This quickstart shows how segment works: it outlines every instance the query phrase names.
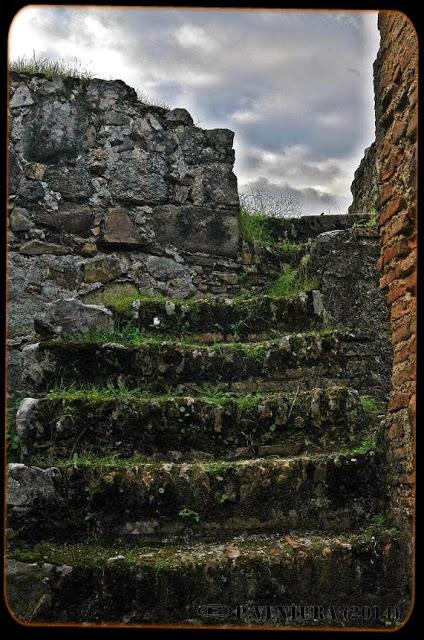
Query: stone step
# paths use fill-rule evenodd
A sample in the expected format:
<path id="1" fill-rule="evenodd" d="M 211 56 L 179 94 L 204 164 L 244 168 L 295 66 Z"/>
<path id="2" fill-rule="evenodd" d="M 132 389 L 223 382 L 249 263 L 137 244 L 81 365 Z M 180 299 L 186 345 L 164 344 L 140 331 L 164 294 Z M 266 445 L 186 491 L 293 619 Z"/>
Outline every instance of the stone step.
<path id="1" fill-rule="evenodd" d="M 296 381 L 300 390 L 320 386 L 321 379 L 344 380 L 352 387 L 367 393 L 384 396 L 386 391 L 380 375 L 380 353 L 371 335 L 357 331 L 345 331 L 336 330 L 323 333 L 292 334 L 280 339 L 256 343 L 223 343 L 211 346 L 161 341 L 145 338 L 138 342 L 121 343 L 109 341 L 71 341 L 56 339 L 24 347 L 24 385 L 28 395 L 42 392 L 58 385 L 85 384 L 103 385 L 109 380 L 120 381 L 129 387 L 152 392 L 166 391 L 182 383 L 230 382 L 267 380 Z"/>
<path id="2" fill-rule="evenodd" d="M 293 298 L 254 297 L 249 299 L 225 298 L 214 298 L 194 299 L 189 301 L 148 298 L 132 301 L 118 307 L 109 305 L 119 326 L 132 325 L 143 331 L 154 331 L 158 334 L 185 335 L 204 335 L 204 340 L 209 342 L 226 341 L 234 341 L 268 333 L 280 334 L 317 328 L 322 324 L 319 314 L 319 291 L 310 291 Z"/>
<path id="3" fill-rule="evenodd" d="M 281 241 L 286 239 L 296 243 L 304 243 L 315 238 L 322 233 L 338 230 L 345 230 L 360 225 L 367 225 L 372 217 L 369 213 L 347 215 L 343 214 L 329 215 L 307 215 L 296 218 L 274 218 L 270 217 L 264 221 L 264 227 L 265 229 L 275 242 Z"/>
<path id="4" fill-rule="evenodd" d="M 401 620 L 408 611 L 403 599 L 408 590 L 407 578 L 397 532 L 380 526 L 372 526 L 349 534 L 335 537 L 323 534 L 297 533 L 266 535 L 244 535 L 222 542 L 201 542 L 153 545 L 93 544 L 71 544 L 59 545 L 45 542 L 30 548 L 15 548 L 10 551 L 7 586 L 9 603 L 16 615 L 24 621 L 66 623 L 163 623 L 186 622 L 190 625 L 221 625 L 314 626 L 319 625 L 338 626 L 385 627 L 388 607 L 397 608 Z M 301 605 L 323 607 L 312 612 L 299 610 Z"/>
<path id="5" fill-rule="evenodd" d="M 231 461 L 214 460 L 188 463 L 162 462 L 146 462 L 143 458 L 123 459 L 100 458 L 60 461 L 53 467 L 45 469 L 17 464 L 9 465 L 9 527 L 15 538 L 33 541 L 45 538 L 61 541 L 81 540 L 90 535 L 171 535 L 187 533 L 198 536 L 211 531 L 217 537 L 223 531 L 308 529 L 341 531 L 350 529 L 367 520 L 382 507 L 382 462 L 377 451 L 371 450 L 366 453 L 336 453 L 284 458 L 278 457 Z"/>
<path id="6" fill-rule="evenodd" d="M 233 394 L 222 392 L 213 387 L 200 387 L 194 396 L 142 396 L 135 390 L 104 388 L 58 391 L 40 399 L 24 398 L 17 413 L 17 430 L 21 439 L 22 461 L 37 464 L 37 459 L 62 459 L 71 457 L 75 453 L 102 456 L 118 455 L 124 457 L 135 455 L 161 456 L 177 459 L 193 459 L 203 454 L 229 459 L 269 455 L 289 455 L 355 446 L 367 435 L 379 409 L 374 400 L 360 397 L 357 391 L 344 387 L 334 387 L 290 394 Z"/>

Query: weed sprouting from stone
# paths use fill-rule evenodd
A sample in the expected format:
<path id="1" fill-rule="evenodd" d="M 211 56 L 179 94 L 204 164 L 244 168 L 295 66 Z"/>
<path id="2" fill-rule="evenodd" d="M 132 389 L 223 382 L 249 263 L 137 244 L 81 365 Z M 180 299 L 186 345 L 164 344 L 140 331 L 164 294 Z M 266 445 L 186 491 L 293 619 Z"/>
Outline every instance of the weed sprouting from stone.
<path id="1" fill-rule="evenodd" d="M 188 508 L 184 508 L 180 510 L 178 515 L 183 519 L 193 521 L 191 522 L 199 523 L 200 521 L 200 514 Z"/>

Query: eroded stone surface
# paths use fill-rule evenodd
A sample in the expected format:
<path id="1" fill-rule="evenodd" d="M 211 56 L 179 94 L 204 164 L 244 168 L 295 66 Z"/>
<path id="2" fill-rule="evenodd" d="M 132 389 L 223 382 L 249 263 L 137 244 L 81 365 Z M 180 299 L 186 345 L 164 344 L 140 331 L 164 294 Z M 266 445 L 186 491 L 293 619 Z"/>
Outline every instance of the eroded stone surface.
<path id="1" fill-rule="evenodd" d="M 88 305 L 83 303 L 79 300 L 73 298 L 69 299 L 60 299 L 47 305 L 43 313 L 34 315 L 34 326 L 37 333 L 44 337 L 49 337 L 58 336 L 62 334 L 82 334 L 87 332 L 91 329 L 102 330 L 113 328 L 113 319 L 111 311 L 99 305 Z"/>

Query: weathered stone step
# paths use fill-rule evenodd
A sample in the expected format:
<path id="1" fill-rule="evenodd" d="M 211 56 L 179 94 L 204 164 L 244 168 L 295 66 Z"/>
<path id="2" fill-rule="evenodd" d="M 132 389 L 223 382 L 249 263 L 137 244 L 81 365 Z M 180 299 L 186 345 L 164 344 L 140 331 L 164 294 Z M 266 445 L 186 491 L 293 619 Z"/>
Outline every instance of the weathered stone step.
<path id="1" fill-rule="evenodd" d="M 266 231 L 276 242 L 281 241 L 286 239 L 298 243 L 303 243 L 315 238 L 319 235 L 330 231 L 350 229 L 353 225 L 366 225 L 370 220 L 370 213 L 362 213 L 364 214 L 308 215 L 295 218 L 276 218 L 270 217 L 265 219 L 263 224 Z"/>
<path id="2" fill-rule="evenodd" d="M 269 394 L 239 395 L 222 392 L 213 387 L 198 388 L 195 396 L 140 396 L 135 390 L 104 388 L 99 389 L 58 391 L 38 400 L 28 398 L 23 400 L 17 413 L 17 430 L 21 438 L 22 461 L 37 463 L 37 458 L 52 459 L 70 458 L 76 452 L 80 454 L 95 452 L 97 456 L 116 455 L 123 457 L 140 454 L 150 456 L 161 455 L 192 459 L 204 452 L 223 458 L 249 457 L 268 454 L 289 455 L 305 452 L 316 452 L 357 445 L 369 430 L 378 410 L 377 402 L 360 397 L 357 391 L 344 387 L 334 387 L 290 394 Z"/>
<path id="3" fill-rule="evenodd" d="M 320 386 L 320 378 L 349 380 L 349 385 L 364 392 L 384 395 L 385 389 L 379 373 L 380 363 L 379 351 L 370 335 L 365 333 L 334 330 L 326 333 L 294 334 L 281 339 L 255 343 L 223 343 L 211 346 L 166 342 L 144 338 L 142 342 L 125 344 L 106 341 L 73 341 L 55 340 L 26 347 L 23 352 L 25 357 L 24 382 L 28 394 L 42 392 L 60 384 L 104 384 L 108 380 L 121 380 L 129 387 L 158 392 L 172 388 L 181 383 L 230 382 L 264 379 L 298 380 L 300 389 Z"/>
<path id="4" fill-rule="evenodd" d="M 61 545 L 42 543 L 31 548 L 11 549 L 8 570 L 8 602 L 17 616 L 25 621 L 83 622 L 168 623 L 188 620 L 191 624 L 291 626 L 295 624 L 313 626 L 320 623 L 335 626 L 384 626 L 388 607 L 398 607 L 401 618 L 407 613 L 402 598 L 407 591 L 407 576 L 396 531 L 372 526 L 352 534 L 334 537 L 314 534 L 305 534 L 240 536 L 225 542 L 189 543 L 135 546 L 87 544 Z M 321 605 L 324 609 L 317 622 L 303 618 L 297 608 L 297 618 L 291 619 L 293 605 Z M 272 607 L 260 617 L 254 605 Z M 362 606 L 368 607 L 366 618 L 359 616 Z M 380 606 L 379 612 L 370 608 Z M 208 609 L 208 605 L 222 606 Z"/>
<path id="5" fill-rule="evenodd" d="M 319 292 L 310 291 L 293 298 L 276 298 L 265 296 L 248 299 L 226 298 L 216 298 L 194 299 L 190 301 L 146 298 L 130 302 L 125 306 L 114 307 L 109 305 L 119 325 L 125 325 L 129 323 L 143 331 L 155 331 L 159 334 L 172 334 L 180 336 L 186 334 L 211 334 L 209 342 L 236 340 L 254 335 L 276 332 L 280 334 L 317 328 L 321 325 L 321 318 L 316 312 L 319 308 Z"/>
<path id="6" fill-rule="evenodd" d="M 163 462 L 146 462 L 142 459 L 78 459 L 61 462 L 45 470 L 18 464 L 10 465 L 9 512 L 9 527 L 18 538 L 33 540 L 47 538 L 61 541 L 82 539 L 91 534 L 106 536 L 121 534 L 176 534 L 189 530 L 192 534 L 214 531 L 217 535 L 224 530 L 289 530 L 293 528 L 341 531 L 354 527 L 370 518 L 381 507 L 382 489 L 382 464 L 378 453 L 372 450 L 367 453 L 324 454 L 286 458 L 259 458 L 237 461 L 216 461 L 185 463 Z"/>

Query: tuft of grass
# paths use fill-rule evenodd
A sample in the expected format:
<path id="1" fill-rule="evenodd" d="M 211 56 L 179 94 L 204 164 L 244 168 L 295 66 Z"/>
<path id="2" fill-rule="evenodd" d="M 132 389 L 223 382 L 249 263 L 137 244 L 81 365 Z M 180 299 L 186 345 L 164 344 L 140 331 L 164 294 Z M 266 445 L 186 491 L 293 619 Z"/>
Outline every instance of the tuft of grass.
<path id="1" fill-rule="evenodd" d="M 180 346 L 193 346 L 196 342 L 188 338 L 164 338 L 164 336 L 153 333 L 143 333 L 135 326 L 128 324 L 119 326 L 112 330 L 91 330 L 84 334 L 76 336 L 69 334 L 55 338 L 46 342 L 46 344 L 60 344 L 64 343 L 93 344 L 109 342 L 114 342 L 135 347 L 140 346 L 169 345 L 177 344 Z"/>
<path id="2" fill-rule="evenodd" d="M 258 214 L 253 214 L 244 208 L 240 208 L 240 234 L 242 239 L 250 243 L 256 242 L 273 243 L 273 239 L 266 226 L 267 216 Z"/>
<path id="3" fill-rule="evenodd" d="M 199 523 L 200 519 L 200 514 L 188 508 L 184 508 L 180 510 L 178 515 L 182 518 L 186 520 L 190 520 L 194 522 Z"/>
<path id="4" fill-rule="evenodd" d="M 378 227 L 379 223 L 379 219 L 376 208 L 372 208 L 371 210 L 370 217 L 368 224 L 368 226 L 375 228 Z"/>
<path id="5" fill-rule="evenodd" d="M 208 404 L 215 407 L 224 405 L 231 397 L 231 394 L 222 390 L 221 389 L 210 384 L 205 383 L 205 384 L 193 386 L 193 390 L 197 396 L 202 398 Z"/>
<path id="6" fill-rule="evenodd" d="M 9 65 L 9 70 L 28 75 L 42 75 L 50 79 L 54 77 L 69 78 L 73 78 L 83 80 L 92 80 L 95 76 L 94 72 L 82 65 L 81 61 L 74 57 L 74 62 L 63 59 L 54 60 L 38 55 L 34 51 L 32 57 L 22 56 L 11 61 Z M 167 103 L 159 99 L 154 99 L 146 94 L 141 89 L 136 89 L 137 96 L 138 100 L 149 107 L 159 107 L 166 110 L 172 109 Z"/>
<path id="7" fill-rule="evenodd" d="M 136 388 L 128 388 L 122 380 L 119 378 L 117 382 L 111 380 L 107 381 L 105 387 L 99 387 L 93 384 L 84 386 L 77 387 L 73 384 L 63 387 L 57 386 L 49 391 L 46 395 L 47 400 L 63 400 L 67 401 L 80 400 L 91 402 L 96 402 L 100 401 L 113 400 L 148 399 L 148 393 Z"/>
<path id="8" fill-rule="evenodd" d="M 159 107 L 166 110 L 170 110 L 171 106 L 163 100 L 154 99 L 149 96 L 139 89 L 136 89 L 137 96 L 139 101 L 148 106 Z"/>
<path id="9" fill-rule="evenodd" d="M 288 298 L 295 297 L 302 292 L 313 290 L 318 288 L 318 280 L 305 273 L 301 268 L 289 268 L 281 274 L 273 284 L 268 288 L 267 295 L 278 298 Z"/>
<path id="10" fill-rule="evenodd" d="M 360 400 L 363 408 L 366 413 L 374 416 L 379 414 L 380 413 L 380 409 L 377 402 L 374 397 L 368 396 L 361 396 Z"/>
<path id="11" fill-rule="evenodd" d="M 376 450 L 377 446 L 376 441 L 376 433 L 367 433 L 363 438 L 357 446 L 350 449 L 344 449 L 339 452 L 345 455 L 364 455 Z"/>
<path id="12" fill-rule="evenodd" d="M 115 312 L 122 313 L 131 309 L 132 303 L 138 300 L 141 300 L 142 298 L 139 293 L 132 294 L 128 293 L 128 294 L 117 295 L 112 292 L 108 293 L 107 291 L 104 291 L 102 297 L 101 303 L 110 309 Z"/>
<path id="13" fill-rule="evenodd" d="M 291 255 L 295 253 L 297 253 L 299 247 L 300 246 L 295 243 L 294 243 L 287 239 L 284 239 L 280 245 L 280 250 L 283 255 Z"/>
<path id="14" fill-rule="evenodd" d="M 25 74 L 32 75 L 36 75 L 41 74 L 48 78 L 58 76 L 63 78 L 68 77 L 86 80 L 92 79 L 94 75 L 91 71 L 83 67 L 80 61 L 75 58 L 75 62 L 71 63 L 63 59 L 56 60 L 52 60 L 46 57 L 38 56 L 34 52 L 32 57 L 23 56 L 11 61 L 9 67 L 10 71 L 14 71 Z"/>

